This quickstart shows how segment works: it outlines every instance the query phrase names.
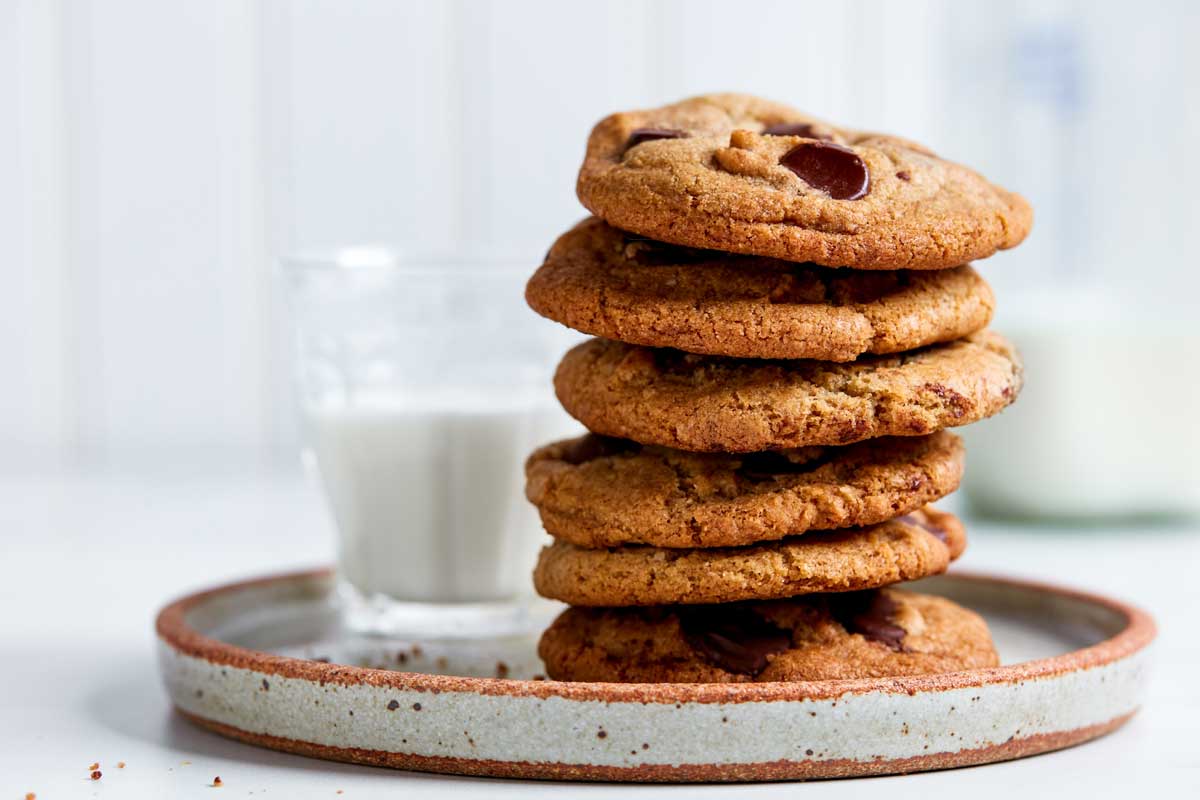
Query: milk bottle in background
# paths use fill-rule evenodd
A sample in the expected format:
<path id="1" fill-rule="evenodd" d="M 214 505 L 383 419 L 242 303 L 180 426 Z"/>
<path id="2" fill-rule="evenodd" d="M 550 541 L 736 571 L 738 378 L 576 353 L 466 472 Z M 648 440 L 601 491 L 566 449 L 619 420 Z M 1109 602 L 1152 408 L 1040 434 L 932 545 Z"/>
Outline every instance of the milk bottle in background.
<path id="1" fill-rule="evenodd" d="M 500 405 L 474 410 L 393 407 L 317 411 L 310 416 L 312 450 L 339 532 L 339 564 L 343 577 L 365 596 L 380 594 L 408 601 L 455 603 L 509 600 L 531 592 L 530 577 L 539 547 L 547 541 L 534 509 L 524 498 L 524 460 L 536 445 L 575 432 L 578 426 L 553 407 L 530 409 Z"/>

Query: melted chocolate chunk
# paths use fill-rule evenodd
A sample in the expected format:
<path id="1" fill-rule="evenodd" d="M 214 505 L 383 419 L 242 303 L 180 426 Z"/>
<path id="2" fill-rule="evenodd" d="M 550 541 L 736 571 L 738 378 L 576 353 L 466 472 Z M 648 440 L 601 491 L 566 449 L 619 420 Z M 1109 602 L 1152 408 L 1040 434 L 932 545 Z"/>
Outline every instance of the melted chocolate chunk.
<path id="1" fill-rule="evenodd" d="M 815 141 L 802 143 L 789 151 L 780 160 L 780 164 L 789 169 L 808 184 L 829 194 L 831 198 L 838 200 L 856 200 L 865 196 L 870 190 L 870 176 L 865 162 L 851 149 L 832 143 Z"/>
<path id="2" fill-rule="evenodd" d="M 637 145 L 648 141 L 664 139 L 684 138 L 688 138 L 688 133 L 684 131 L 675 129 L 655 128 L 640 128 L 632 131 L 627 140 L 625 146 L 626 151 Z"/>
<path id="3" fill-rule="evenodd" d="M 868 590 L 834 595 L 830 595 L 830 608 L 834 617 L 848 632 L 860 634 L 866 639 L 880 643 L 898 652 L 904 652 L 905 630 L 891 621 L 897 607 L 895 603 L 889 596 L 878 590 Z"/>
<path id="4" fill-rule="evenodd" d="M 904 514 L 896 520 L 922 528 L 944 543 L 948 544 L 948 536 L 946 531 L 925 519 L 920 518 L 913 514 Z"/>
<path id="5" fill-rule="evenodd" d="M 746 607 L 726 604 L 722 605 L 679 607 L 676 612 L 686 641 L 710 664 L 730 672 L 755 676 L 765 669 L 773 655 L 791 647 L 791 633 L 777 627 Z"/>
<path id="6" fill-rule="evenodd" d="M 801 474 L 813 471 L 828 461 L 828 454 L 804 461 L 793 461 L 783 454 L 774 450 L 747 454 L 741 457 L 741 463 L 736 472 L 738 476 L 754 482 L 763 482 L 771 480 L 781 475 Z"/>
<path id="7" fill-rule="evenodd" d="M 588 461 L 632 451 L 637 448 L 636 443 L 622 439 L 590 433 L 571 443 L 560 456 L 561 460 L 573 465 L 579 465 Z"/>
<path id="8" fill-rule="evenodd" d="M 817 132 L 811 124 L 807 123 L 779 123 L 767 127 L 762 130 L 762 135 L 779 136 L 799 136 L 809 138 L 824 140 L 832 140 L 829 135 Z"/>

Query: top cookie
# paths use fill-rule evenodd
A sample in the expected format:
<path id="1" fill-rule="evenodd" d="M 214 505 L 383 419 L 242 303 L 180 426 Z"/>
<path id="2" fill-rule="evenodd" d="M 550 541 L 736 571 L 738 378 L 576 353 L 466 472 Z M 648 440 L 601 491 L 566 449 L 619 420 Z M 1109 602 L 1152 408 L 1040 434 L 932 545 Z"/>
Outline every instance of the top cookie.
<path id="1" fill-rule="evenodd" d="M 616 227 L 674 244 L 859 269 L 940 269 L 956 266 L 1020 244 L 1032 225 L 1032 210 L 1023 197 L 993 185 L 972 170 L 942 159 L 920 145 L 898 137 L 837 128 L 783 105 L 740 94 L 711 94 L 656 109 L 622 113 L 605 118 L 592 130 L 576 190 L 586 208 Z"/>

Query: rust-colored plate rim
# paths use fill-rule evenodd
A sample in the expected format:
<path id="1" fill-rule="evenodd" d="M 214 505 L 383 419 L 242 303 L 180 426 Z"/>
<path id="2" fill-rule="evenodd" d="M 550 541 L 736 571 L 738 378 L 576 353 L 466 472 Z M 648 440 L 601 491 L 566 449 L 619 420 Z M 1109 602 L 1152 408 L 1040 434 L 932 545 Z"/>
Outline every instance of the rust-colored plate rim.
<path id="1" fill-rule="evenodd" d="M 1045 583 L 959 571 L 950 572 L 949 578 L 1051 594 L 1100 606 L 1122 617 L 1126 624 L 1121 631 L 1097 644 L 1057 656 L 990 668 L 939 674 L 880 679 L 736 684 L 648 684 L 576 683 L 464 677 L 404 672 L 318 662 L 247 649 L 206 636 L 189 625 L 188 612 L 216 596 L 262 587 L 273 583 L 328 578 L 333 573 L 328 569 L 314 569 L 241 581 L 186 595 L 163 607 L 156 620 L 156 635 L 174 651 L 217 664 L 252 670 L 266 674 L 343 686 L 368 685 L 405 691 L 460 692 L 487 695 L 651 703 L 722 703 L 825 699 L 870 692 L 913 694 L 1033 680 L 1091 668 L 1120 660 L 1146 647 L 1155 638 L 1156 628 L 1151 616 L 1135 606 L 1104 596 Z"/>
<path id="2" fill-rule="evenodd" d="M 872 761 L 846 759 L 707 764 L 645 764 L 625 767 L 599 764 L 517 761 L 429 756 L 372 749 L 335 747 L 260 733 L 253 733 L 179 709 L 180 714 L 195 724 L 226 737 L 252 745 L 320 759 L 396 769 L 480 777 L 551 780 L 657 783 L 742 782 L 783 781 L 879 776 L 975 766 L 1037 755 L 1087 742 L 1118 729 L 1133 716 L 1133 711 L 1102 723 L 1059 732 L 1030 735 L 991 746 L 903 758 Z"/>

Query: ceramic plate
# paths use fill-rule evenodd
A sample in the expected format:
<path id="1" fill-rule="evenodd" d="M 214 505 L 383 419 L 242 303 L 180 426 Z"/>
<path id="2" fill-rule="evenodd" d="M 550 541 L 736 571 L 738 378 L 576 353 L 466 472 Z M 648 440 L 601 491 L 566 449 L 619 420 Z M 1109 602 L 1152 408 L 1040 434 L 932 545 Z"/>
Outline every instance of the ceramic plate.
<path id="1" fill-rule="evenodd" d="M 170 696 L 181 714 L 208 729 L 252 744 L 323 758 L 406 769 L 488 776 L 631 781 L 731 781 L 797 779 L 898 773 L 978 764 L 1028 756 L 1086 741 L 1120 727 L 1137 709 L 1144 686 L 1147 646 L 1154 637 L 1154 624 L 1144 612 L 1105 597 L 1049 586 L 969 574 L 940 575 L 912 586 L 948 597 L 986 616 L 1003 661 L 999 668 L 890 679 L 725 685 L 564 683 L 540 679 L 534 639 L 519 637 L 478 642 L 400 642 L 349 636 L 337 625 L 331 573 L 319 570 L 228 585 L 182 598 L 162 610 L 157 621 L 160 668 Z"/>

